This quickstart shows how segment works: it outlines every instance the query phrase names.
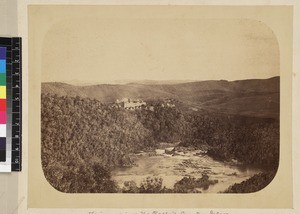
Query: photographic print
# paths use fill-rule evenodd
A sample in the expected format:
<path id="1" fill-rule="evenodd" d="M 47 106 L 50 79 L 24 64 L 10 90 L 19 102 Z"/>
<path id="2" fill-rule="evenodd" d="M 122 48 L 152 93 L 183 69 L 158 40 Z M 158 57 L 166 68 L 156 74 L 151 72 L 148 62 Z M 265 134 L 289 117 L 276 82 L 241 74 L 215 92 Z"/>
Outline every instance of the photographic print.
<path id="1" fill-rule="evenodd" d="M 41 84 L 41 154 L 42 168 L 46 179 L 56 190 L 67 193 L 199 193 L 217 193 L 221 194 L 250 193 L 262 190 L 274 179 L 279 163 L 279 104 L 280 88 L 279 65 L 279 48 L 277 39 L 272 30 L 260 21 L 245 19 L 155 19 L 150 18 L 136 19 L 94 19 L 87 16 L 80 19 L 67 19 L 54 25 L 46 34 L 42 51 Z"/>

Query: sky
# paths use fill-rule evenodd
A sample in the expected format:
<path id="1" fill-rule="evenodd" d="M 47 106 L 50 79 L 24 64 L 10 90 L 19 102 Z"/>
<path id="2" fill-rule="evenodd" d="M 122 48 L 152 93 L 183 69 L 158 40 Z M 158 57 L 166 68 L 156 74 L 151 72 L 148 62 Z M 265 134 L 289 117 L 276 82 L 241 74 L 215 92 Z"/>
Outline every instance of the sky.
<path id="1" fill-rule="evenodd" d="M 44 39 L 42 55 L 42 82 L 64 82 L 76 84 L 88 84 L 126 82 L 145 80 L 187 80 L 192 81 L 211 80 L 263 79 L 279 75 L 279 49 L 277 40 L 271 29 L 261 22 L 252 20 L 240 19 L 97 19 L 84 18 L 80 19 L 67 19 L 52 26 Z"/>

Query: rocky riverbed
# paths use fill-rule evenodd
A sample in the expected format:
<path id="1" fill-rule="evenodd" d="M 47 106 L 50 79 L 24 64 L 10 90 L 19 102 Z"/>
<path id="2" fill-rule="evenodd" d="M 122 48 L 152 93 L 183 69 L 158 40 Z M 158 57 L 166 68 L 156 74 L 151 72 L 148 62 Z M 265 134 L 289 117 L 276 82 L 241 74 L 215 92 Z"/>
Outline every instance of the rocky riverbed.
<path id="1" fill-rule="evenodd" d="M 239 183 L 251 177 L 255 174 L 260 172 L 260 170 L 243 167 L 236 162 L 225 163 L 217 161 L 206 155 L 206 150 L 194 150 L 190 148 L 178 147 L 168 147 L 164 148 L 160 148 L 150 152 L 140 152 L 132 155 L 131 157 L 135 164 L 131 167 L 121 167 L 117 168 L 112 171 L 112 176 L 121 188 L 125 181 L 133 181 L 137 184 L 140 184 L 147 176 L 155 176 L 163 179 L 163 187 L 172 188 L 176 182 L 187 176 L 191 176 L 197 178 L 201 178 L 203 174 L 207 174 L 211 180 L 218 180 L 218 183 L 209 186 L 209 188 L 205 190 L 200 191 L 204 193 L 217 193 L 223 191 L 235 183 Z"/>

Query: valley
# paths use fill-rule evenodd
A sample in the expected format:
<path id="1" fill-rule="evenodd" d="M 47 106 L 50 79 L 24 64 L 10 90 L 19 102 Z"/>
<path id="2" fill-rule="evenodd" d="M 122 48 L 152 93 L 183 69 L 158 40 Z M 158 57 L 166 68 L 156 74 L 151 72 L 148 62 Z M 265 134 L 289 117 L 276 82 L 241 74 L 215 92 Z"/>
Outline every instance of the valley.
<path id="1" fill-rule="evenodd" d="M 42 83 L 41 106 L 41 142 L 42 164 L 45 177 L 55 189 L 68 193 L 85 193 L 89 192 L 102 193 L 217 193 L 221 192 L 236 193 L 245 193 L 258 191 L 268 185 L 275 175 L 279 162 L 279 76 L 265 80 L 209 81 L 168 84 L 131 83 L 120 85 L 75 86 L 63 83 Z"/>

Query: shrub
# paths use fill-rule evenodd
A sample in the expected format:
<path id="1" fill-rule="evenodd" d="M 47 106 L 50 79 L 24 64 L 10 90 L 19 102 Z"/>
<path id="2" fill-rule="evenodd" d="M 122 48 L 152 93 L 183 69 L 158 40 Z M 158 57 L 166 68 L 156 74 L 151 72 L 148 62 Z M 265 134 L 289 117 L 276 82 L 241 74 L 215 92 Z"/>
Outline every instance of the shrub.
<path id="1" fill-rule="evenodd" d="M 139 193 L 139 189 L 134 181 L 125 181 L 124 183 L 124 187 L 122 188 L 122 192 L 125 193 Z"/>
<path id="2" fill-rule="evenodd" d="M 151 177 L 149 176 L 145 179 L 144 179 L 140 185 L 140 193 L 157 193 L 161 192 L 162 188 L 162 184 L 163 180 L 162 178 L 155 177 Z"/>
<path id="3" fill-rule="evenodd" d="M 181 180 L 175 183 L 174 188 L 174 192 L 181 193 L 199 193 L 202 192 L 196 189 L 201 189 L 205 190 L 209 188 L 209 186 L 218 183 L 218 181 L 216 180 L 209 180 L 209 176 L 205 174 L 203 174 L 201 178 L 196 179 L 195 177 L 190 176 L 182 178 Z"/>

